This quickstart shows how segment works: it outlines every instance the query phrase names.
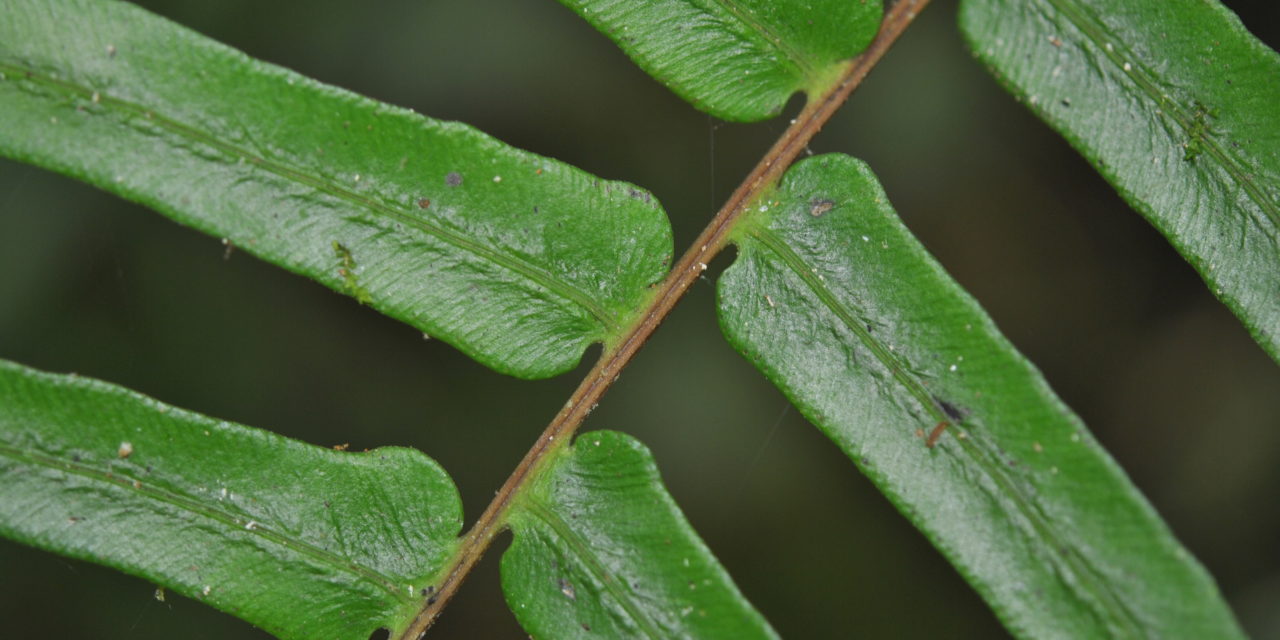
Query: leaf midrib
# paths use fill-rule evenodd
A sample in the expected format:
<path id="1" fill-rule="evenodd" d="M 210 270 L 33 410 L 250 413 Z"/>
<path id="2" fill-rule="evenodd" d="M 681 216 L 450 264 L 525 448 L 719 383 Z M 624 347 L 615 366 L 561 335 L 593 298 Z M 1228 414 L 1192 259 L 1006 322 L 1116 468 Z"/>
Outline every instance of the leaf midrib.
<path id="1" fill-rule="evenodd" d="M 49 76 L 32 69 L 0 61 L 0 73 L 11 73 L 22 78 L 71 93 L 105 106 L 114 107 L 185 138 L 206 145 L 284 178 L 326 193 L 361 208 L 416 228 L 450 245 L 519 274 L 543 288 L 583 308 L 601 323 L 610 336 L 619 333 L 620 321 L 584 291 L 555 277 L 546 270 L 518 257 L 496 251 L 453 230 L 432 223 L 357 193 L 323 178 L 266 158 L 218 138 L 212 134 L 134 103 L 74 83 Z"/>
<path id="2" fill-rule="evenodd" d="M 1062 568 L 1076 575 L 1091 595 L 1108 610 L 1110 620 L 1119 622 L 1132 637 L 1142 637 L 1143 625 L 1125 604 L 1123 597 L 1110 589 L 1109 584 L 1067 540 L 1058 534 L 1047 516 L 1043 514 L 1017 480 L 1008 476 L 998 459 L 979 444 L 979 439 L 968 433 L 954 439 L 1010 500 L 1046 543 L 1042 547 L 1066 566 Z M 790 269 L 819 299 L 862 343 L 934 420 L 950 422 L 958 430 L 964 421 L 954 421 L 942 411 L 924 385 L 909 373 L 909 366 L 865 329 L 865 323 L 859 322 L 854 312 L 843 304 L 810 267 L 779 237 L 769 229 L 754 225 L 748 232 Z"/>
<path id="3" fill-rule="evenodd" d="M 1271 201 L 1246 169 L 1222 146 L 1208 127 L 1198 135 L 1195 130 L 1195 118 L 1156 85 L 1155 76 L 1143 60 L 1129 49 L 1123 39 L 1116 36 L 1086 8 L 1073 0 L 1042 0 L 1053 6 L 1090 40 L 1097 50 L 1103 53 L 1121 73 L 1128 77 L 1180 127 L 1189 140 L 1199 139 L 1204 145 L 1204 150 L 1220 164 L 1270 221 L 1272 230 L 1280 227 L 1280 203 Z M 1249 217 L 1267 239 L 1276 245 L 1276 240 L 1259 221 L 1255 212 L 1248 211 Z M 1045 16 L 1052 21 L 1054 16 Z"/>
<path id="4" fill-rule="evenodd" d="M 784 54 L 797 68 L 806 81 L 812 82 L 817 79 L 816 72 L 809 58 L 762 22 L 750 15 L 751 12 L 745 9 L 735 0 L 712 0 L 753 31 L 759 35 L 776 49 Z"/>
<path id="5" fill-rule="evenodd" d="M 256 519 L 250 520 L 222 510 L 212 508 L 206 503 L 181 494 L 165 490 L 155 485 L 116 471 L 107 472 L 87 465 L 6 445 L 0 445 L 0 456 L 13 460 L 20 464 L 24 462 L 75 475 L 128 491 L 134 491 L 144 496 L 173 506 L 192 514 L 227 526 L 238 535 L 251 535 L 309 557 L 322 564 L 356 576 L 377 586 L 401 604 L 417 604 L 416 600 L 405 595 L 395 579 L 372 568 L 353 562 L 316 545 L 289 537 L 266 526 Z M 246 528 L 250 521 L 255 525 L 251 528 Z"/>
<path id="6" fill-rule="evenodd" d="M 592 545 L 580 536 L 575 529 L 558 516 L 555 511 L 535 497 L 527 495 L 521 503 L 528 511 L 553 530 L 582 561 L 584 566 L 592 575 L 598 584 L 602 585 L 644 632 L 649 639 L 659 640 L 665 637 L 659 630 L 659 625 L 632 601 L 635 597 L 626 581 L 614 575 L 597 559 L 592 551 Z"/>

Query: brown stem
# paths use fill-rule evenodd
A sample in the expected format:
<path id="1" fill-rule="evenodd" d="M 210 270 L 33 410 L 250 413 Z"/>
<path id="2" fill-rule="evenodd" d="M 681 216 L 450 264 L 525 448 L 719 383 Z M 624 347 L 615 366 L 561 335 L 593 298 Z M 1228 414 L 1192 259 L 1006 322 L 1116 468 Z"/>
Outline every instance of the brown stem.
<path id="1" fill-rule="evenodd" d="M 502 528 L 510 502 L 549 454 L 563 447 L 623 369 L 726 242 L 726 238 L 748 206 L 763 190 L 773 185 L 876 64 L 929 0 L 899 0 L 886 14 L 876 38 L 862 54 L 848 63 L 838 83 L 823 93 L 813 97 L 760 162 L 752 170 L 659 287 L 649 307 L 635 320 L 621 339 L 605 352 L 522 460 L 465 537 L 444 580 L 429 595 L 424 606 L 399 640 L 417 640 L 425 633 Z"/>

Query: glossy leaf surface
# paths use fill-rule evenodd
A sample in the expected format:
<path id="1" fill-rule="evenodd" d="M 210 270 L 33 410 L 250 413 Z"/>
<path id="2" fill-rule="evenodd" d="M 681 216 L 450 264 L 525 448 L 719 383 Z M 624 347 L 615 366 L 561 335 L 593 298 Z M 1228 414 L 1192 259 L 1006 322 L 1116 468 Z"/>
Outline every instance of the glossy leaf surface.
<path id="1" fill-rule="evenodd" d="M 739 592 L 726 572 L 695 533 L 662 484 L 650 451 L 632 437 L 616 432 L 600 431 L 580 435 L 573 446 L 559 455 L 532 486 L 519 497 L 509 521 L 516 537 L 501 562 L 503 588 L 510 607 L 533 638 L 773 638 L 775 633 Z"/>
<path id="2" fill-rule="evenodd" d="M 755 121 L 778 114 L 795 91 L 823 91 L 837 76 L 841 61 L 855 56 L 868 46 L 878 29 L 882 11 L 882 0 L 658 0 L 639 2 L 624 0 L 560 0 L 609 37 L 641 67 L 699 109 L 726 120 Z"/>
<path id="3" fill-rule="evenodd" d="M 975 53 L 1015 95 L 1072 143 L 1134 208 L 1143 214 L 1199 272 L 1215 295 L 1240 317 L 1253 336 L 1273 358 L 1280 362 L 1280 107 L 1280 57 L 1247 32 L 1236 16 L 1215 0 L 965 0 L 960 21 Z"/>
<path id="4" fill-rule="evenodd" d="M 1030 364 L 1002 336 L 976 302 L 957 286 L 900 222 L 867 166 L 847 156 L 827 155 L 799 162 L 736 230 L 739 257 L 719 281 L 720 321 L 732 344 L 782 389 L 806 417 L 831 438 L 938 547 L 990 604 L 1012 633 L 1024 637 L 1236 637 L 1241 634 L 1210 577 L 1176 540 L 1135 487 Z"/>
<path id="5" fill-rule="evenodd" d="M 0 360 L 0 535 L 66 555 L 107 565 L 147 579 L 253 623 L 283 639 L 366 640 L 376 628 L 401 628 L 415 613 L 424 592 L 454 550 L 462 516 L 458 494 L 451 480 L 435 462 L 413 449 L 384 448 L 362 453 L 338 452 L 176 409 L 119 387 L 84 378 L 43 373 Z"/>
<path id="6" fill-rule="evenodd" d="M 64 173 L 146 205 L 274 263 L 318 281 L 446 341 L 493 368 L 522 377 L 542 377 L 572 369 L 589 343 L 611 339 L 646 295 L 646 287 L 664 275 L 672 248 L 669 223 L 651 195 L 628 184 L 601 180 L 558 162 L 511 148 L 467 126 L 437 121 L 337 89 L 255 60 L 133 6 L 111 0 L 0 0 L 0 153 Z"/>

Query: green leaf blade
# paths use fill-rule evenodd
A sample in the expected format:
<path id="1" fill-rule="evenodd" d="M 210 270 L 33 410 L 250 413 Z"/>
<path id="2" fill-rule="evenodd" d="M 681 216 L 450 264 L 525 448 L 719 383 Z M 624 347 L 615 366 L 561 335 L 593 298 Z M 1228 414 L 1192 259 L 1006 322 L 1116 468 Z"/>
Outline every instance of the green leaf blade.
<path id="1" fill-rule="evenodd" d="M 654 2 L 620 2 L 616 0 L 561 0 L 624 50 L 640 67 L 699 109 L 728 121 L 756 121 L 778 114 L 796 91 L 820 91 L 833 81 L 840 62 L 855 56 L 868 46 L 877 32 L 882 12 L 881 1 L 820 0 L 815 2 L 767 0 L 662 0 Z"/>
<path id="2" fill-rule="evenodd" d="M 401 628 L 414 616 L 424 594 L 453 553 L 462 521 L 461 503 L 452 481 L 434 461 L 411 449 L 385 448 L 362 453 L 338 452 L 176 409 L 111 384 L 77 377 L 47 374 L 0 360 L 0 534 L 28 544 L 135 574 L 260 626 L 283 639 L 334 638 L 364 640 L 378 627 Z"/>
<path id="3" fill-rule="evenodd" d="M 498 371 L 526 378 L 546 377 L 573 368 L 589 344 L 614 339 L 666 269 L 672 250 L 670 226 L 653 196 L 629 184 L 601 180 L 553 160 L 511 148 L 467 126 L 433 120 L 324 85 L 244 55 L 130 5 L 107 0 L 1 0 L 0 9 L 0 104 L 7 122 L 0 132 L 0 153 L 67 174 L 142 204 L 354 298 L 451 344 Z"/>
<path id="4" fill-rule="evenodd" d="M 899 221 L 867 166 L 846 156 L 830 155 L 799 162 L 753 216 L 736 229 L 739 258 L 718 283 L 721 324 L 731 343 L 782 389 L 807 418 L 831 438 L 932 541 L 983 596 L 1013 633 L 1022 637 L 1240 637 L 1240 632 L 1210 577 L 1181 546 L 1130 481 L 1050 389 L 1037 371 L 1005 340 L 977 303 L 959 288 Z M 942 422 L 947 424 L 932 449 L 925 442 Z"/>
<path id="5" fill-rule="evenodd" d="M 973 51 L 1006 87 L 1079 150 L 1134 208 L 1147 218 L 1196 269 L 1210 288 L 1242 321 L 1262 348 L 1280 362 L 1280 108 L 1280 56 L 1249 34 L 1234 14 L 1217 2 L 1194 0 L 1161 0 L 1082 2 L 1075 0 L 1036 0 L 1032 1 L 968 0 L 962 4 L 961 25 Z"/>
<path id="6" fill-rule="evenodd" d="M 535 638 L 775 638 L 774 632 L 738 591 L 731 578 L 699 538 L 663 486 L 649 450 L 633 438 L 617 432 L 599 431 L 580 435 L 571 448 L 560 453 L 534 486 L 518 497 L 509 520 L 516 537 L 502 559 L 502 583 L 509 604 L 524 629 Z"/>

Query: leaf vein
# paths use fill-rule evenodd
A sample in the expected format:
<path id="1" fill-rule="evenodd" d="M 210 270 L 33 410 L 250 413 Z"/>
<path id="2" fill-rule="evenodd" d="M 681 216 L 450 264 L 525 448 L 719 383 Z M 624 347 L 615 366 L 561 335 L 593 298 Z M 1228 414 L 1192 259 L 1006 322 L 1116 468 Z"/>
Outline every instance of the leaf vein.
<path id="1" fill-rule="evenodd" d="M 1248 170 L 1239 163 L 1223 146 L 1208 127 L 1197 125 L 1197 117 L 1173 100 L 1157 86 L 1156 76 L 1141 59 L 1128 48 L 1122 38 L 1117 37 L 1084 7 L 1070 0 L 1044 0 L 1053 6 L 1087 37 L 1100 52 L 1159 106 L 1160 111 L 1174 120 L 1193 144 L 1203 144 L 1203 150 L 1215 159 L 1245 192 L 1269 220 L 1271 230 L 1280 227 L 1280 204 L 1270 199 Z M 1276 244 L 1276 235 L 1271 233 L 1255 211 L 1249 210 L 1247 215 L 1264 237 Z"/>
<path id="2" fill-rule="evenodd" d="M 1057 558 L 1061 570 L 1078 577 L 1092 599 L 1108 610 L 1109 618 L 1127 627 L 1127 633 L 1132 637 L 1141 637 L 1143 627 L 1119 594 L 1113 592 L 1107 579 L 1063 537 L 1058 534 L 1049 517 L 1035 503 L 1022 483 L 1008 474 L 998 458 L 988 450 L 978 437 L 966 433 L 966 438 L 956 438 L 961 450 L 968 454 L 1011 502 L 1022 517 L 1033 526 L 1038 536 L 1047 542 L 1042 546 L 1052 558 Z M 748 232 L 788 267 L 819 299 L 874 355 L 880 362 L 935 421 L 953 421 L 958 429 L 964 422 L 948 416 L 925 387 L 911 372 L 910 366 L 867 331 L 864 322 L 859 322 L 854 311 L 840 301 L 811 268 L 777 234 L 765 228 L 755 227 Z"/>
<path id="3" fill-rule="evenodd" d="M 403 594 L 397 582 L 390 577 L 372 568 L 356 563 L 308 542 L 291 538 L 256 521 L 210 507 L 205 503 L 181 494 L 161 489 L 152 484 L 115 472 L 107 472 L 82 464 L 1 444 L 0 455 L 13 460 L 20 464 L 24 462 L 97 481 L 128 491 L 132 490 L 201 517 L 229 526 L 231 530 L 254 536 L 311 558 L 323 564 L 354 574 L 386 591 L 392 598 L 406 604 L 417 602 Z"/>
<path id="4" fill-rule="evenodd" d="M 659 625 L 631 600 L 636 597 L 625 580 L 614 575 L 598 560 L 592 550 L 592 546 L 550 508 L 535 498 L 529 497 L 522 503 L 531 513 L 553 530 L 582 561 L 586 569 L 591 573 L 598 583 L 602 585 L 644 632 L 646 636 L 654 640 L 658 640 L 665 637 L 659 630 Z"/>
<path id="5" fill-rule="evenodd" d="M 413 227 L 459 249 L 499 265 L 524 277 L 539 286 L 581 307 L 598 320 L 610 334 L 616 334 L 620 328 L 619 320 L 589 295 L 577 287 L 558 279 L 550 272 L 524 259 L 497 251 L 454 230 L 425 220 L 326 180 L 268 158 L 262 153 L 255 153 L 219 139 L 214 135 L 131 102 L 66 81 L 52 77 L 22 66 L 0 62 L 0 72 L 65 91 L 132 114 L 180 136 L 203 144 L 284 178 L 328 194 L 363 209 Z"/>

